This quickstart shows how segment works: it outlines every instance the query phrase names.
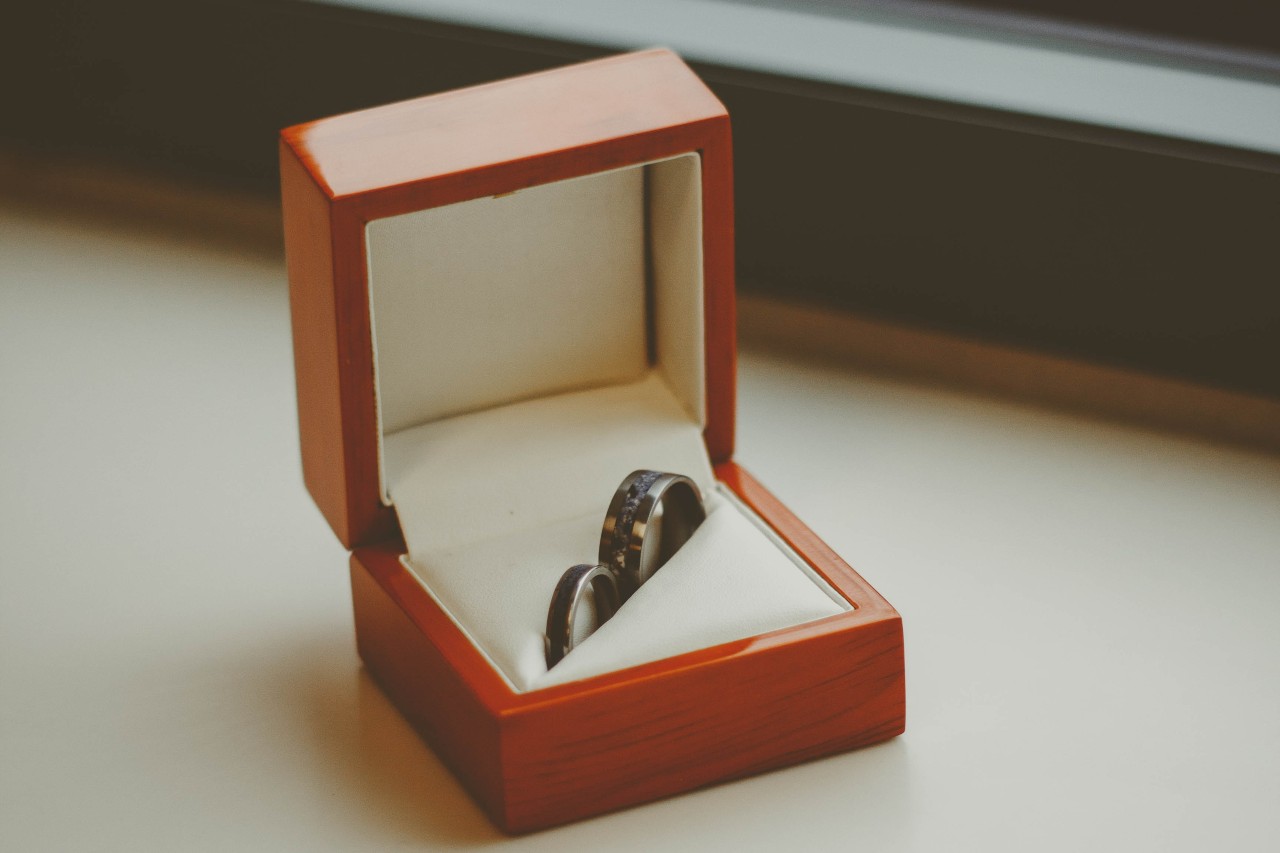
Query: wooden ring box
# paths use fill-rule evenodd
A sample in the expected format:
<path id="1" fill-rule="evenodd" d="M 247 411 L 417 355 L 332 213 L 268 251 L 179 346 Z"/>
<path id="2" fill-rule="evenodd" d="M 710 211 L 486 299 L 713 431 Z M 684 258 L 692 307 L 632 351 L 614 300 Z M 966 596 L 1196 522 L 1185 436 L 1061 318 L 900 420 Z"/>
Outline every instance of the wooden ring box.
<path id="1" fill-rule="evenodd" d="M 735 384 L 732 161 L 729 115 L 699 79 L 671 52 L 654 49 L 316 121 L 281 132 L 281 173 L 304 473 L 308 489 L 350 556 L 357 644 L 368 671 L 499 826 L 510 833 L 541 828 L 893 737 L 905 729 L 902 626 L 894 608 L 733 460 Z M 623 625 L 676 639 L 631 660 L 593 636 L 555 669 L 596 644 L 597 658 L 572 680 L 540 680 L 529 664 L 525 615 L 475 610 L 476 591 L 526 582 L 551 594 L 535 570 L 557 576 L 570 562 L 515 568 L 495 580 L 457 554 L 491 553 L 508 562 L 522 528 L 556 531 L 561 520 L 535 516 L 560 499 L 598 502 L 600 521 L 615 484 L 635 460 L 690 460 L 722 508 L 708 517 L 758 528 L 760 564 L 806 596 L 819 586 L 834 603 L 793 623 L 762 621 L 746 636 L 700 625 Z M 609 400 L 661 394 L 675 420 L 639 438 L 632 458 L 616 454 Z M 566 481 L 548 486 L 556 501 L 526 499 L 518 484 L 530 477 Z M 768 594 L 746 582 L 725 598 L 752 612 Z M 564 437 L 530 424 L 573 411 Z M 715 539 L 709 557 L 686 571 L 717 573 Z M 548 270 L 545 281 L 510 283 L 528 270 Z M 416 566 L 462 560 L 434 576 Z M 656 578 L 682 579 L 673 561 Z M 425 451 L 404 436 L 428 436 Z M 565 523 L 590 532 L 590 519 Z"/>

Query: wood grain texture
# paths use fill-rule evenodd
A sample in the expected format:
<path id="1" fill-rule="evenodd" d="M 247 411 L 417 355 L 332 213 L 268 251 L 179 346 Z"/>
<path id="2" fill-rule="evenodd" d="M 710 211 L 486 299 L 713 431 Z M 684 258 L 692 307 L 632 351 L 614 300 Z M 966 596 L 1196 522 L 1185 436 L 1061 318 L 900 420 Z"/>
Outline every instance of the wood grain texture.
<path id="1" fill-rule="evenodd" d="M 331 197 L 354 196 L 402 185 L 426 184 L 446 176 L 491 171 L 495 166 L 520 162 L 556 152 L 607 147 L 619 139 L 642 136 L 661 128 L 689 124 L 726 114 L 722 105 L 677 56 L 663 49 L 621 55 L 332 117 L 286 129 L 284 137 L 306 154 L 308 166 Z"/>
<path id="2" fill-rule="evenodd" d="M 731 133 L 726 116 L 717 133 L 709 134 L 702 144 L 703 199 L 704 304 L 707 425 L 704 430 L 704 437 L 712 463 L 727 461 L 733 456 L 736 429 L 736 384 L 737 332 L 733 174 Z"/>
<path id="3" fill-rule="evenodd" d="M 349 547 L 352 526 L 347 516 L 347 467 L 334 463 L 345 456 L 341 387 L 332 253 L 329 249 L 331 226 L 329 199 L 316 187 L 291 149 L 281 143 L 280 156 L 287 277 L 289 283 L 293 349 L 305 485 L 340 540 Z"/>
<path id="4" fill-rule="evenodd" d="M 749 475 L 730 462 L 717 468 L 717 474 L 786 540 L 809 549 L 802 556 L 857 608 L 817 621 L 552 688 L 516 694 L 404 566 L 395 548 L 360 549 L 351 559 L 359 651 L 371 673 L 499 825 L 509 832 L 529 831 L 648 801 L 697 787 L 885 740 L 904 731 L 905 689 L 901 619 L 893 608 Z"/>
<path id="5" fill-rule="evenodd" d="M 707 443 L 714 461 L 728 460 L 733 449 L 735 365 L 731 132 L 726 111 L 676 55 L 656 49 L 329 118 L 287 129 L 281 133 L 281 166 L 299 382 L 300 420 L 307 485 L 336 533 L 348 547 L 379 541 L 398 529 L 392 510 L 382 503 L 379 481 L 376 403 L 364 226 L 373 220 L 698 151 L 702 159 L 707 366 Z"/>

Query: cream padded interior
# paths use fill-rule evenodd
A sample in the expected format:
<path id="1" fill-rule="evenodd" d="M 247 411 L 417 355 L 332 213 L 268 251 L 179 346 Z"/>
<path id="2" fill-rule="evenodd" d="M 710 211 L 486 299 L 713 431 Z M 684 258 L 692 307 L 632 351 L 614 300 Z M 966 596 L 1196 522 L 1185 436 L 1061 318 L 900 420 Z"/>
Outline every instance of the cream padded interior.
<path id="1" fill-rule="evenodd" d="M 406 564 L 516 690 L 532 690 L 832 615 L 849 607 L 745 507 L 716 486 L 701 434 L 704 410 L 700 162 L 691 155 L 372 222 L 368 234 L 384 491 L 396 508 L 407 543 Z M 605 509 L 621 478 L 639 467 L 675 471 L 691 476 L 702 487 L 709 515 L 693 538 L 604 625 L 548 673 L 542 638 L 551 591 L 561 573 L 573 563 L 594 562 Z"/>
<path id="2" fill-rule="evenodd" d="M 634 321 L 645 312 L 645 271 L 643 170 L 632 168 L 587 179 L 566 181 L 376 221 L 368 231 L 382 425 L 385 433 L 459 413 L 556 392 L 636 379 L 647 369 L 646 327 Z M 385 282 L 402 282 L 410 286 L 382 287 Z"/>

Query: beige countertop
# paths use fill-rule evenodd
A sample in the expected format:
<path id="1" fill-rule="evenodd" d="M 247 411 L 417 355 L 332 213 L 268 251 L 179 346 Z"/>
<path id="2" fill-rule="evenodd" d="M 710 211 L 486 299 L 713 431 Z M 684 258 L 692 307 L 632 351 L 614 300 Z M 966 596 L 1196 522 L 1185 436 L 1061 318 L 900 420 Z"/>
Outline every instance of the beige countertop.
<path id="1" fill-rule="evenodd" d="M 285 279 L 268 208 L 222 199 L 162 218 L 44 193 L 0 195 L 0 687 L 0 837 L 6 850 L 220 850 L 545 849 L 1177 850 L 1273 848 L 1280 828 L 1280 455 L 1247 447 L 1267 444 L 1276 404 L 1245 399 L 1251 443 L 1205 437 L 1213 418 L 1158 429 L 1130 411 L 1111 417 L 963 383 L 947 386 L 919 371 L 869 367 L 846 348 L 791 347 L 766 329 L 805 314 L 750 302 L 741 358 L 739 458 L 899 608 L 906 624 L 908 731 L 895 741 L 515 840 L 498 834 L 362 671 L 354 650 L 345 552 L 327 528 L 300 482 Z M 828 338 L 865 331 L 859 320 L 825 320 Z M 1221 398 L 1190 388 L 1192 402 Z"/>

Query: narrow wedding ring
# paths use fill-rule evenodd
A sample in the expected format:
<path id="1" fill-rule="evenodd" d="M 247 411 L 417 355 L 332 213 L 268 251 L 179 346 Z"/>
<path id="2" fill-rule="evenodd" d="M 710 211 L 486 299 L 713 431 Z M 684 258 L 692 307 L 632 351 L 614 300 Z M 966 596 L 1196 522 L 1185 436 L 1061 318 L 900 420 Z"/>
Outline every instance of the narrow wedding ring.
<path id="1" fill-rule="evenodd" d="M 545 655 L 548 669 L 559 662 L 575 645 L 575 624 L 579 617 L 580 605 L 585 595 L 591 594 L 594 605 L 594 630 L 614 615 L 620 605 L 620 598 L 615 576 L 609 567 L 597 564 L 578 564 L 567 570 L 561 577 L 555 588 L 549 609 L 544 644 Z"/>

